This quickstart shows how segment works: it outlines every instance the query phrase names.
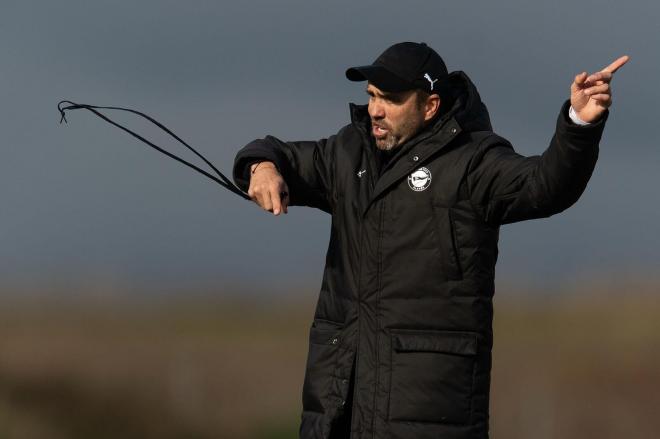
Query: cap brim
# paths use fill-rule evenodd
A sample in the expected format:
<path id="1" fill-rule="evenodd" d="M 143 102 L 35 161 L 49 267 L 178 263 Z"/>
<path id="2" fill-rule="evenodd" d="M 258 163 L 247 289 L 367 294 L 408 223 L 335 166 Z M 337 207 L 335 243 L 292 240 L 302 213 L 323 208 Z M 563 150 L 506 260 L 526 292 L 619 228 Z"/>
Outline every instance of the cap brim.
<path id="1" fill-rule="evenodd" d="M 365 66 L 353 67 L 346 70 L 346 77 L 351 81 L 368 81 L 383 91 L 395 92 L 409 90 L 415 88 L 414 85 L 402 79 L 382 66 L 376 65 L 369 65 Z"/>

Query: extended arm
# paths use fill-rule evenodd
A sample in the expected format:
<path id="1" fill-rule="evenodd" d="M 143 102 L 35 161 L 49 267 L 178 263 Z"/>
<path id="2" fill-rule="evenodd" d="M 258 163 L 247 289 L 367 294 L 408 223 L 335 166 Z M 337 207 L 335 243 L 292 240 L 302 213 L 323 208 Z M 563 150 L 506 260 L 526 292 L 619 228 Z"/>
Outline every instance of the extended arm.
<path id="1" fill-rule="evenodd" d="M 599 152 L 598 144 L 608 115 L 607 112 L 598 122 L 585 126 L 578 126 L 568 119 L 568 100 L 564 105 L 558 118 L 556 131 L 546 151 L 541 155 L 526 157 L 516 153 L 510 143 L 498 136 L 487 138 L 482 144 L 474 158 L 468 174 L 468 186 L 472 203 L 485 221 L 492 224 L 503 224 L 535 218 L 546 217 L 562 211 L 574 204 L 583 192 L 592 174 Z"/>
<path id="2" fill-rule="evenodd" d="M 608 109 L 612 103 L 610 85 L 613 73 L 629 60 L 625 55 L 599 72 L 589 75 L 584 72 L 576 76 L 571 88 L 571 99 L 564 104 L 557 121 L 556 131 L 546 151 L 540 156 L 525 157 L 517 154 L 506 140 L 496 135 L 485 139 L 472 161 L 467 175 L 468 189 L 472 203 L 485 222 L 493 224 L 503 224 L 535 218 L 546 217 L 562 211 L 575 203 L 585 189 L 594 169 L 599 150 L 598 145 L 609 113 Z M 568 116 L 569 106 L 574 107 L 577 117 L 590 124 L 581 126 L 573 122 Z"/>

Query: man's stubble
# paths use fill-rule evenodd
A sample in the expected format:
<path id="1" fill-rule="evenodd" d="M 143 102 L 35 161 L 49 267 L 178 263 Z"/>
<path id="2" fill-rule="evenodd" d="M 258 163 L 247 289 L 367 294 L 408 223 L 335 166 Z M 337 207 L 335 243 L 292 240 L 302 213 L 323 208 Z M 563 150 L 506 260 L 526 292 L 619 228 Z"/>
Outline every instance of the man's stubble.
<path id="1" fill-rule="evenodd" d="M 414 114 L 407 118 L 395 129 L 382 121 L 377 121 L 377 124 L 383 126 L 388 129 L 388 133 L 386 137 L 382 139 L 379 139 L 372 135 L 373 138 L 378 149 L 389 151 L 401 145 L 416 135 L 423 128 L 423 116 L 420 114 Z"/>

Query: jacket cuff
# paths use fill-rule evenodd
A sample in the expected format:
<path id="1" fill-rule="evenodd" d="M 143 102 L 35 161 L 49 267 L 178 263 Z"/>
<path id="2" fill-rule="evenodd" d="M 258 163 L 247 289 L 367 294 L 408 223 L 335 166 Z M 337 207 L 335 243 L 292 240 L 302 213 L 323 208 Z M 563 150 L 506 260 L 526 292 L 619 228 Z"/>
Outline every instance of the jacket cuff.
<path id="1" fill-rule="evenodd" d="M 236 156 L 233 168 L 233 178 L 236 185 L 244 191 L 248 191 L 250 179 L 250 166 L 256 162 L 265 161 L 272 161 L 280 173 L 285 159 L 280 155 L 282 154 L 267 138 L 254 140 L 239 151 Z"/>
<path id="2" fill-rule="evenodd" d="M 570 100 L 566 100 L 562 106 L 557 122 L 557 133 L 570 136 L 574 140 L 568 144 L 579 149 L 588 148 L 598 144 L 600 140 L 607 120 L 609 116 L 609 110 L 605 111 L 599 120 L 593 122 L 586 125 L 578 125 L 569 118 Z"/>

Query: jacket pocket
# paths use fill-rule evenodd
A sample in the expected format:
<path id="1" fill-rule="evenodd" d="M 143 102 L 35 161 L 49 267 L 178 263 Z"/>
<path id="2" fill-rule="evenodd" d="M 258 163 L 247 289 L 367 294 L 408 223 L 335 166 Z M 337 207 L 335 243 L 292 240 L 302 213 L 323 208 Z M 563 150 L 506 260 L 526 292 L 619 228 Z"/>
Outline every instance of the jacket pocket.
<path id="1" fill-rule="evenodd" d="M 303 410 L 324 413 L 326 404 L 327 396 L 335 368 L 337 348 L 340 343 L 339 334 L 344 325 L 340 323 L 316 319 L 310 328 L 309 339 L 309 347 L 303 389 Z"/>
<path id="2" fill-rule="evenodd" d="M 424 330 L 391 330 L 391 340 L 392 346 L 389 415 L 389 421 L 425 422 L 449 424 L 469 424 L 471 415 L 477 348 L 477 334 L 468 332 Z"/>
<path id="3" fill-rule="evenodd" d="M 455 221 L 453 216 L 452 209 L 444 206 L 434 205 L 433 207 L 435 227 L 433 231 L 437 236 L 437 244 L 441 254 L 441 259 L 443 263 L 443 270 L 445 270 L 447 279 L 452 280 L 461 280 L 463 277 L 463 272 L 460 261 L 460 248 L 457 240 L 456 227 Z"/>

